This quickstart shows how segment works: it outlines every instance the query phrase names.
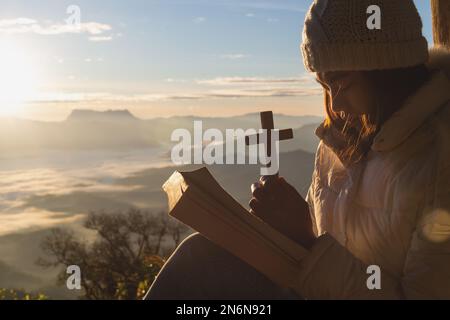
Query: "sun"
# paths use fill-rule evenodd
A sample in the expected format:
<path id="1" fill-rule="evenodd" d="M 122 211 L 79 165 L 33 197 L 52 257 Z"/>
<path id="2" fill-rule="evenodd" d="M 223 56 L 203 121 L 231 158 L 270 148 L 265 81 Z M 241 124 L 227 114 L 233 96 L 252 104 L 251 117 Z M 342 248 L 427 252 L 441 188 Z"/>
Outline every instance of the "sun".
<path id="1" fill-rule="evenodd" d="M 15 116 L 19 114 L 25 102 L 33 97 L 36 87 L 35 69 L 26 48 L 18 45 L 11 41 L 0 39 L 0 116 Z"/>

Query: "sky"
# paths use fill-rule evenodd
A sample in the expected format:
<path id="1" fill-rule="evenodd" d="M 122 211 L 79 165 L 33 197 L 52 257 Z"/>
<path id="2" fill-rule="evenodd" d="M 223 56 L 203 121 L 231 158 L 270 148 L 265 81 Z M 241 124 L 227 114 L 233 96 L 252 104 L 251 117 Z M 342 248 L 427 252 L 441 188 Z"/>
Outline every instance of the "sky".
<path id="1" fill-rule="evenodd" d="M 127 1 L 71 0 L 0 0 L 0 117 L 14 117 L 50 121 L 64 120 L 71 111 L 78 108 L 99 110 L 114 109 L 128 109 L 138 116 L 144 118 L 179 115 L 228 116 L 270 109 L 280 113 L 300 115 L 305 114 L 319 115 L 323 113 L 321 91 L 304 69 L 299 48 L 304 17 L 312 0 L 131 0 Z M 415 0 L 423 20 L 425 37 L 431 42 L 431 20 L 428 0 Z M 73 24 L 73 15 L 79 8 L 80 25 Z"/>

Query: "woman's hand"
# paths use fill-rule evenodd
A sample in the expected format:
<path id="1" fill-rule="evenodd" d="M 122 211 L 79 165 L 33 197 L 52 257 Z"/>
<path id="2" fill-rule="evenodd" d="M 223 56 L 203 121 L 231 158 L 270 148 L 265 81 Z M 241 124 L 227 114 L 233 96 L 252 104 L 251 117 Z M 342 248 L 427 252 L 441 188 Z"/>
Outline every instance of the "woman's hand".
<path id="1" fill-rule="evenodd" d="M 263 177 L 256 183 L 251 186 L 253 196 L 249 203 L 251 213 L 257 216 L 277 230 L 308 249 L 311 248 L 316 238 L 314 234 L 308 204 L 296 190 L 295 188 L 286 182 L 284 178 L 276 176 L 271 177 Z"/>

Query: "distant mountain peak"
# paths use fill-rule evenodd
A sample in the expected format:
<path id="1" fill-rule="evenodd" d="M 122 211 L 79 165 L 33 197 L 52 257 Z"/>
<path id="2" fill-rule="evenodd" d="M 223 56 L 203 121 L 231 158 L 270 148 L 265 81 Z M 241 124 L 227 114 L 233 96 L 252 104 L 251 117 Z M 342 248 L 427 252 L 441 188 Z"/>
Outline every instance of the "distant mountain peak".
<path id="1" fill-rule="evenodd" d="M 130 111 L 126 109 L 120 110 L 112 110 L 100 111 L 85 109 L 74 109 L 68 117 L 66 121 L 99 121 L 104 122 L 119 121 L 123 121 L 138 120 Z"/>

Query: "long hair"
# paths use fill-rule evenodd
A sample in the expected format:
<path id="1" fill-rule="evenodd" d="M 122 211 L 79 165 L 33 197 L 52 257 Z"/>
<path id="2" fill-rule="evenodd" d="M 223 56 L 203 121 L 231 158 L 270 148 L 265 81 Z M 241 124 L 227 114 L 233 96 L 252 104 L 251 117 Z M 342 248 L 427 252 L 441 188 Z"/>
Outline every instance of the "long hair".
<path id="1" fill-rule="evenodd" d="M 336 141 L 334 150 L 343 163 L 347 165 L 357 163 L 362 160 L 370 149 L 376 135 L 379 131 L 386 120 L 405 103 L 406 99 L 428 80 L 429 76 L 429 72 L 424 64 L 414 67 L 398 69 L 367 71 L 362 71 L 377 93 L 376 110 L 370 113 L 357 116 L 342 112 L 334 112 L 331 107 L 330 95 L 327 90 L 324 91 L 325 97 L 326 119 L 324 123 L 325 129 L 335 131 L 340 137 Z"/>

